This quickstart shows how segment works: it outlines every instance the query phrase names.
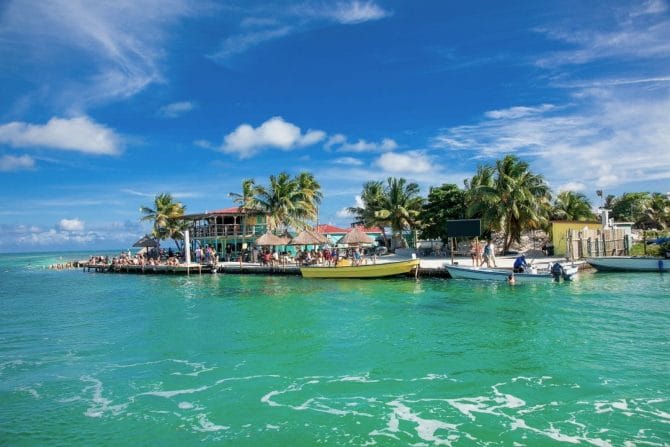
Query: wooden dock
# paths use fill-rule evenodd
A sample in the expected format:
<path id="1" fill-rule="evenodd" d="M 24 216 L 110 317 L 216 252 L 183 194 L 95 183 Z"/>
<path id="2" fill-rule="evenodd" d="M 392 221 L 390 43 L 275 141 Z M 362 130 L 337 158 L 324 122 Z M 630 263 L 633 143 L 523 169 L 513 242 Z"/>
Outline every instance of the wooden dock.
<path id="1" fill-rule="evenodd" d="M 92 271 L 102 273 L 117 273 L 140 274 L 175 274 L 173 275 L 212 273 L 216 269 L 211 265 L 203 265 L 193 263 L 189 265 L 150 265 L 118 264 L 93 264 L 85 263 L 82 268 L 86 271 Z"/>

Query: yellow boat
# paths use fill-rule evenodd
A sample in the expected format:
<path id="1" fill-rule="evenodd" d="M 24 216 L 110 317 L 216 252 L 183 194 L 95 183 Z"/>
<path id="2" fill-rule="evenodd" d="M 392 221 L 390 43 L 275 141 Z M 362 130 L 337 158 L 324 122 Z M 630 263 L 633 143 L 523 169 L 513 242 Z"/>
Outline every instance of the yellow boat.
<path id="1" fill-rule="evenodd" d="M 420 259 L 411 259 L 409 260 L 372 264 L 366 264 L 358 266 L 346 266 L 328 267 L 301 267 L 300 270 L 303 277 L 308 278 L 379 278 L 407 274 L 419 268 Z"/>

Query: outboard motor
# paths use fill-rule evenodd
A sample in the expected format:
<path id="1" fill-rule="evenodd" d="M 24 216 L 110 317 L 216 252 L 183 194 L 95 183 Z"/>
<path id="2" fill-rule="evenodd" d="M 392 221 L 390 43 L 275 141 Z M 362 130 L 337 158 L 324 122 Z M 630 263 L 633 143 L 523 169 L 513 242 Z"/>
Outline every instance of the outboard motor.
<path id="1" fill-rule="evenodd" d="M 560 263 L 556 262 L 552 266 L 550 270 L 551 274 L 555 281 L 560 281 L 560 278 L 563 276 L 564 270 Z"/>

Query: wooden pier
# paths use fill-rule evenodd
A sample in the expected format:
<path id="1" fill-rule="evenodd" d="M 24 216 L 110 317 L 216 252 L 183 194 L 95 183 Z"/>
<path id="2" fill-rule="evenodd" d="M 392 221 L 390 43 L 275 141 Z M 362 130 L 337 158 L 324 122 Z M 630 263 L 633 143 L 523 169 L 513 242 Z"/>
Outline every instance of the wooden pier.
<path id="1" fill-rule="evenodd" d="M 86 271 L 92 271 L 102 273 L 122 273 L 145 274 L 175 274 L 173 275 L 211 273 L 215 271 L 214 266 L 197 264 L 193 263 L 189 265 L 146 265 L 124 264 L 93 264 L 85 263 L 82 268 Z"/>

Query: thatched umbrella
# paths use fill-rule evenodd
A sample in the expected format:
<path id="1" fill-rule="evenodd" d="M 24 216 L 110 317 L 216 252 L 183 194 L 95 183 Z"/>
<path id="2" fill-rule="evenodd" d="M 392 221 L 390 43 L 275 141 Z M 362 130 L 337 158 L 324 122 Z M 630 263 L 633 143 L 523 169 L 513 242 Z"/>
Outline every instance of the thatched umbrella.
<path id="1" fill-rule="evenodd" d="M 301 232 L 288 243 L 291 245 L 317 245 L 330 243 L 329 242 L 328 238 L 324 235 L 308 229 L 306 229 Z"/>
<path id="2" fill-rule="evenodd" d="M 263 246 L 276 246 L 287 245 L 289 241 L 288 239 L 277 236 L 267 231 L 266 233 L 259 237 L 255 242 L 256 245 Z"/>
<path id="3" fill-rule="evenodd" d="M 146 235 L 140 239 L 131 246 L 136 247 L 140 247 L 144 248 L 153 247 L 157 247 L 159 246 L 159 242 L 154 238 L 153 238 L 148 235 Z"/>
<path id="4" fill-rule="evenodd" d="M 358 227 L 354 227 L 353 229 L 339 239 L 338 245 L 354 245 L 369 244 L 373 244 L 373 240 L 364 232 Z"/>

